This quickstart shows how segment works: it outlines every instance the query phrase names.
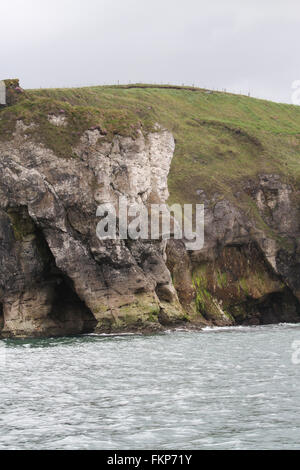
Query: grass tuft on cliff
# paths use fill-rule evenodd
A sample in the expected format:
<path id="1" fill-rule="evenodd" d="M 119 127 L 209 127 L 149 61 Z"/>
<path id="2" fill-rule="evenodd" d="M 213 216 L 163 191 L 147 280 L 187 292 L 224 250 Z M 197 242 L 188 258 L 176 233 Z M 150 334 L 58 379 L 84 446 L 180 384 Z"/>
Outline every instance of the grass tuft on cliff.
<path id="1" fill-rule="evenodd" d="M 65 158 L 73 157 L 73 148 L 78 142 L 83 132 L 88 129 L 98 127 L 105 133 L 107 139 L 111 139 L 115 133 L 134 137 L 139 127 L 146 132 L 150 132 L 157 121 L 172 132 L 176 140 L 176 149 L 169 177 L 170 203 L 179 202 L 184 203 L 201 202 L 201 189 L 208 194 L 216 193 L 230 197 L 242 187 L 245 181 L 263 173 L 276 173 L 297 186 L 300 182 L 300 107 L 286 104 L 280 104 L 235 94 L 216 92 L 189 87 L 144 85 L 102 86 L 66 89 L 26 90 L 16 105 L 0 110 L 0 140 L 11 139 L 17 120 L 22 119 L 27 125 L 33 123 L 37 126 L 27 130 L 33 137 L 50 148 L 59 155 Z M 48 121 L 48 114 L 61 114 L 66 117 L 67 127 L 56 127 Z"/>

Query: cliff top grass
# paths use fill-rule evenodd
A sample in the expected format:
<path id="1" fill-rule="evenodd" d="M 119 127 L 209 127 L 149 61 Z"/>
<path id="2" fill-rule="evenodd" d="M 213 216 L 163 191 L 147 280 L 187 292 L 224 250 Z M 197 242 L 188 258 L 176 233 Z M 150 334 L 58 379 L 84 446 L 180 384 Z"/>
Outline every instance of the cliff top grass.
<path id="1" fill-rule="evenodd" d="M 0 110 L 0 139 L 10 139 L 17 119 L 21 119 L 28 124 L 33 123 L 37 125 L 29 131 L 33 137 L 46 145 L 59 155 L 66 158 L 73 156 L 72 150 L 85 130 L 98 126 L 110 140 L 115 133 L 134 136 L 139 128 L 147 132 L 151 131 L 156 121 L 172 132 L 176 141 L 176 148 L 169 177 L 170 202 L 201 202 L 200 189 L 209 194 L 219 193 L 221 197 L 237 192 L 244 182 L 262 173 L 277 173 L 294 185 L 300 185 L 300 107 L 257 99 L 246 96 L 205 90 L 197 88 L 163 85 L 132 84 L 116 86 L 99 86 L 80 88 L 28 90 L 21 96 L 17 104 Z M 63 114 L 67 119 L 67 127 L 56 127 L 48 121 L 48 114 Z"/>

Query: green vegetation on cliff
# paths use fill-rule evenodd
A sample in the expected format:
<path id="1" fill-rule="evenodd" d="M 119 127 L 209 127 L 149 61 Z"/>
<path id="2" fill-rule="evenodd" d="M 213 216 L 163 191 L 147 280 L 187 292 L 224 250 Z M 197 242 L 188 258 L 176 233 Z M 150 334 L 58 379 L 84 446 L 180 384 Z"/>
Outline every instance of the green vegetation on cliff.
<path id="1" fill-rule="evenodd" d="M 78 141 L 84 130 L 98 126 L 109 140 L 116 133 L 133 136 L 140 127 L 146 131 L 153 129 L 153 125 L 158 122 L 172 131 L 176 140 L 176 149 L 169 178 L 170 202 L 201 202 L 200 189 L 210 193 L 232 194 L 234 188 L 237 192 L 242 182 L 262 172 L 280 174 L 296 184 L 300 181 L 300 107 L 275 103 L 243 96 L 185 87 L 141 85 L 130 85 L 126 86 L 106 86 L 66 89 L 27 90 L 16 105 L 0 110 L 0 139 L 10 138 L 17 119 L 21 119 L 27 124 L 34 123 L 38 125 L 27 131 L 62 157 L 73 157 L 72 149 Z M 60 113 L 65 116 L 68 124 L 64 127 L 57 127 L 49 122 L 48 115 Z"/>

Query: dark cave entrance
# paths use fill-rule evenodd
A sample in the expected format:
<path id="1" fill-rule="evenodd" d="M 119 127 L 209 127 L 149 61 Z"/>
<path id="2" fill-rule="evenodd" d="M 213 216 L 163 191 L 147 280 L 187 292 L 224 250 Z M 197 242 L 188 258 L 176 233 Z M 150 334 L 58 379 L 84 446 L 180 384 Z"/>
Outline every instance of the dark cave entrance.
<path id="1" fill-rule="evenodd" d="M 282 291 L 274 292 L 264 297 L 256 302 L 250 302 L 245 307 L 248 317 L 247 321 L 241 322 L 254 325 L 258 324 L 262 325 L 284 323 L 300 323 L 300 304 L 298 300 L 294 295 L 290 289 L 286 286 Z"/>
<path id="2" fill-rule="evenodd" d="M 71 280 L 55 267 L 56 272 L 55 279 L 55 284 L 54 295 L 50 317 L 55 321 L 61 324 L 63 328 L 69 332 L 69 334 L 84 333 L 92 333 L 97 324 L 97 322 L 91 311 L 79 297 L 74 288 L 73 283 Z"/>
<path id="3" fill-rule="evenodd" d="M 30 216 L 26 206 L 11 208 L 9 215 L 13 227 L 16 246 L 16 252 L 20 252 L 19 258 L 28 277 L 27 282 L 24 288 L 35 289 L 42 292 L 47 291 L 46 304 L 50 311 L 47 316 L 45 326 L 46 334 L 62 335 L 77 334 L 92 332 L 96 326 L 97 322 L 93 314 L 77 294 L 72 281 L 69 277 L 56 266 L 55 259 L 49 247 L 45 236 L 41 228 L 39 228 Z M 0 303 L 0 332 L 3 327 L 3 307 Z M 51 326 L 47 327 L 47 318 L 52 320 Z M 34 263 L 31 262 L 34 257 Z"/>
<path id="4" fill-rule="evenodd" d="M 53 290 L 52 308 L 49 317 L 55 321 L 62 330 L 64 334 L 77 334 L 93 332 L 97 322 L 93 314 L 76 292 L 73 282 L 70 278 L 57 267 L 54 257 L 49 247 L 46 239 L 41 229 L 36 228 L 36 239 L 39 253 L 42 254 L 44 264 L 43 283 L 49 284 Z"/>

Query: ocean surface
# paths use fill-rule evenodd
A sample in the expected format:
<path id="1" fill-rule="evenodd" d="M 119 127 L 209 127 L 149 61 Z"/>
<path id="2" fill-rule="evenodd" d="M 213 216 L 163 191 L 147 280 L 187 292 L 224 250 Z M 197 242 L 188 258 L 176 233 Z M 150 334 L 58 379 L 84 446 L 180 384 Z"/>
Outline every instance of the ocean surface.
<path id="1" fill-rule="evenodd" d="M 274 326 L 251 327 L 214 328 L 196 332 L 179 331 L 150 336 L 87 336 L 41 340 L 0 341 L 0 449 L 240 449 L 300 449 L 300 352 L 300 325 L 283 324 Z"/>

